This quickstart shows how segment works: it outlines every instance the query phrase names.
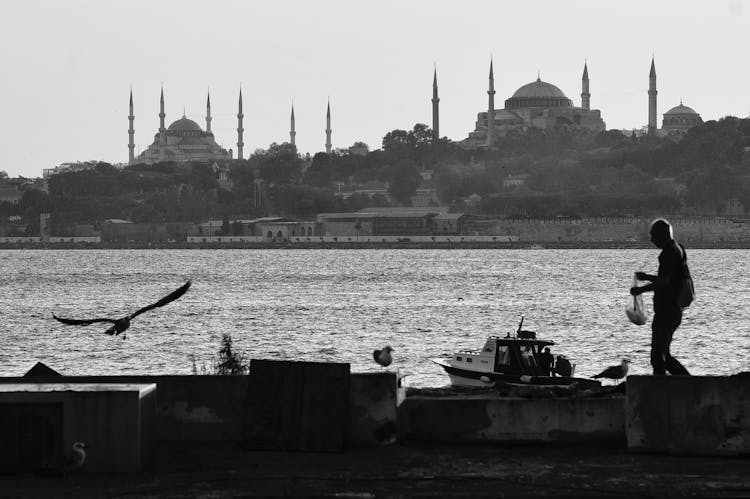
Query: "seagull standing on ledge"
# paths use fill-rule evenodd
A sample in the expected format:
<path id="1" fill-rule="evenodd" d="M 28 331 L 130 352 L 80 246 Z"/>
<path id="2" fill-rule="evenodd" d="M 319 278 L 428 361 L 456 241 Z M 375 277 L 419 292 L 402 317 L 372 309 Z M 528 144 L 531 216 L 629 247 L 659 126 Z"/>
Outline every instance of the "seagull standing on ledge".
<path id="1" fill-rule="evenodd" d="M 109 335 L 118 335 L 129 328 L 131 320 L 137 316 L 149 310 L 163 306 L 179 298 L 187 292 L 191 284 L 191 280 L 188 280 L 184 285 L 162 298 L 156 302 L 146 306 L 129 315 L 118 319 L 106 318 L 84 319 L 70 319 L 58 317 L 53 313 L 53 317 L 64 324 L 71 325 L 82 325 L 84 326 L 99 322 L 106 322 L 114 324 L 104 332 Z"/>
<path id="2" fill-rule="evenodd" d="M 85 449 L 91 447 L 82 442 L 78 441 L 72 444 L 71 452 L 68 454 L 55 456 L 40 463 L 40 470 L 43 474 L 47 474 L 55 476 L 63 476 L 78 470 L 83 467 L 87 457 Z"/>
<path id="3" fill-rule="evenodd" d="M 592 378 L 605 378 L 614 380 L 618 380 L 623 378 L 627 375 L 628 371 L 628 367 L 630 362 L 628 359 L 622 359 L 620 366 L 611 366 L 607 368 Z"/>
<path id="4" fill-rule="evenodd" d="M 68 472 L 76 470 L 80 468 L 84 465 L 86 458 L 86 454 L 85 449 L 89 447 L 85 443 L 81 442 L 75 442 L 72 447 L 72 453 L 68 460 L 66 465 L 63 470 L 64 472 Z"/>
<path id="5" fill-rule="evenodd" d="M 373 357 L 376 362 L 380 365 L 384 367 L 389 366 L 392 362 L 392 357 L 391 353 L 393 349 L 390 345 L 386 345 L 382 350 L 378 349 L 373 351 Z"/>

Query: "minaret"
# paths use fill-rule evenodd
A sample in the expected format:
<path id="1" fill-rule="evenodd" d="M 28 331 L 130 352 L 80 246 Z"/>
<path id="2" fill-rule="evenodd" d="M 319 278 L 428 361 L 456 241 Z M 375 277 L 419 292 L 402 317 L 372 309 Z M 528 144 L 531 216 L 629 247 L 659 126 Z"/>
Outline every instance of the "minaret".
<path id="1" fill-rule="evenodd" d="M 587 67 L 587 63 L 585 61 L 582 79 L 581 108 L 588 110 L 590 109 L 589 77 Z"/>
<path id="2" fill-rule="evenodd" d="M 652 60 L 649 78 L 649 88 L 648 92 L 649 100 L 649 108 L 648 131 L 649 136 L 656 136 L 657 118 L 657 97 L 656 74 L 653 55 Z"/>
<path id="3" fill-rule="evenodd" d="M 296 131 L 295 130 L 295 121 L 294 108 L 292 103 L 291 113 L 290 130 L 290 144 L 294 146 L 295 144 Z"/>
<path id="4" fill-rule="evenodd" d="M 128 147 L 129 151 L 129 164 L 132 164 L 134 161 L 134 150 L 135 146 L 134 141 L 134 111 L 133 104 L 132 87 L 130 92 L 129 107 L 129 127 L 128 131 L 129 137 Z"/>
<path id="5" fill-rule="evenodd" d="M 161 88 L 160 105 L 160 111 L 159 115 L 160 121 L 159 133 L 160 143 L 162 144 L 166 144 L 166 136 L 164 102 L 163 84 Z"/>
<path id="6" fill-rule="evenodd" d="M 437 142 L 440 136 L 439 133 L 439 104 L 438 89 L 436 73 L 436 66 L 434 72 L 433 86 L 432 109 L 432 122 L 433 142 Z"/>
<path id="7" fill-rule="evenodd" d="M 208 133 L 212 133 L 211 128 L 211 123 L 212 119 L 211 114 L 210 93 L 209 91 L 207 94 L 207 104 L 206 125 L 206 132 Z"/>
<path id="8" fill-rule="evenodd" d="M 330 104 L 330 99 L 327 106 L 326 121 L 326 143 L 325 145 L 327 154 L 330 154 L 332 145 L 331 142 L 331 134 L 332 132 L 331 127 Z"/>
<path id="9" fill-rule="evenodd" d="M 238 120 L 238 126 L 237 130 L 238 134 L 237 151 L 237 159 L 243 159 L 243 145 L 244 147 L 243 136 L 244 129 L 243 126 L 243 119 L 244 115 L 243 112 L 241 87 L 240 90 L 239 95 L 238 112 L 237 116 Z"/>
<path id="10" fill-rule="evenodd" d="M 489 150 L 494 146 L 494 124 L 495 119 L 494 98 L 495 93 L 494 84 L 493 61 L 491 60 L 489 75 L 489 88 L 487 92 L 489 97 L 488 99 L 487 132 L 487 146 Z"/>

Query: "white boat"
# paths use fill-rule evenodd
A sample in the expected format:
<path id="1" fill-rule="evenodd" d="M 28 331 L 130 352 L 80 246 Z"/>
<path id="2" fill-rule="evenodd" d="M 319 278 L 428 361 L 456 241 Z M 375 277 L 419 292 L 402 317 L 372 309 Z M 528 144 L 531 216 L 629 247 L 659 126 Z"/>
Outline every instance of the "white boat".
<path id="1" fill-rule="evenodd" d="M 569 385 L 577 382 L 584 386 L 601 386 L 598 381 L 574 377 L 575 365 L 563 355 L 555 355 L 553 363 L 544 364 L 544 349 L 554 347 L 555 341 L 538 339 L 535 332 L 522 330 L 523 317 L 514 336 L 509 334 L 504 337 L 489 336 L 481 349 L 455 352 L 450 358 L 431 359 L 446 371 L 450 378 L 452 385 L 463 386 L 489 386 L 499 383 L 517 383 L 539 385 Z"/>

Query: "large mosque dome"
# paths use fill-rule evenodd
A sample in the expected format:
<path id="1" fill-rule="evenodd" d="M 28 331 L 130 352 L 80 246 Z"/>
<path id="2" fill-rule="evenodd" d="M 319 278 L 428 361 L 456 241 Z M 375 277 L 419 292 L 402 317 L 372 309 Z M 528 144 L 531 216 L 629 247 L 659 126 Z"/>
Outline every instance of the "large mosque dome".
<path id="1" fill-rule="evenodd" d="M 537 107 L 542 107 L 546 108 L 555 107 L 572 107 L 572 101 L 556 86 L 550 83 L 542 81 L 539 77 L 537 80 L 522 86 L 513 95 L 513 96 L 505 101 L 505 109 Z"/>
<path id="2" fill-rule="evenodd" d="M 177 132 L 182 131 L 202 131 L 201 127 L 194 121 L 187 118 L 184 116 L 176 121 L 169 125 L 168 130 Z"/>
<path id="3" fill-rule="evenodd" d="M 680 103 L 680 105 L 674 107 L 667 111 L 664 115 L 697 115 L 698 113 L 691 108 Z"/>

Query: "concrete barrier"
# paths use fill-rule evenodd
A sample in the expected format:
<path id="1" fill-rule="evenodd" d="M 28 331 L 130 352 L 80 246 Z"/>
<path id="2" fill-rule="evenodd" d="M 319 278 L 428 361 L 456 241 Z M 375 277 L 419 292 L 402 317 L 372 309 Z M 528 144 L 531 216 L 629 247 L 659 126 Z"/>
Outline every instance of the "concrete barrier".
<path id="1" fill-rule="evenodd" d="M 463 397 L 417 397 L 407 397 L 402 407 L 401 412 L 406 437 L 420 440 L 454 442 L 598 443 L 625 442 L 624 417 L 624 397 L 594 398 L 553 398 L 535 399 L 531 398 Z"/>
<path id="2" fill-rule="evenodd" d="M 76 471 L 95 472 L 136 472 L 152 463 L 154 455 L 156 384 L 84 383 L 27 383 L 6 383 L 0 385 L 0 441 L 3 447 L 3 454 L 0 458 L 0 471 L 30 471 L 63 472 L 74 443 L 81 442 L 90 447 L 82 466 Z"/>
<path id="3" fill-rule="evenodd" d="M 397 372 L 375 372 L 371 373 L 352 373 L 350 381 L 350 395 L 349 418 L 346 434 L 347 442 L 369 445 L 394 443 L 398 438 L 400 431 L 399 427 L 398 410 L 405 398 L 405 389 L 402 385 L 401 375 Z"/>
<path id="4" fill-rule="evenodd" d="M 636 451 L 702 455 L 750 455 L 750 372 L 734 376 L 629 376 L 627 382 L 626 427 L 628 449 Z"/>
<path id="5" fill-rule="evenodd" d="M 156 383 L 158 390 L 158 399 L 156 403 L 156 419 L 157 439 L 165 441 L 236 441 L 242 438 L 247 414 L 251 403 L 248 399 L 248 376 L 184 375 L 166 375 L 154 376 L 144 375 L 140 376 L 57 376 L 32 378 L 16 377 L 0 378 L 0 384 L 19 383 L 128 383 L 136 384 Z M 403 398 L 403 388 L 399 388 L 401 376 L 394 372 L 372 373 L 351 373 L 349 401 L 349 419 L 346 431 L 346 444 L 364 445 L 383 443 L 391 440 L 390 436 L 398 425 L 397 406 Z"/>

